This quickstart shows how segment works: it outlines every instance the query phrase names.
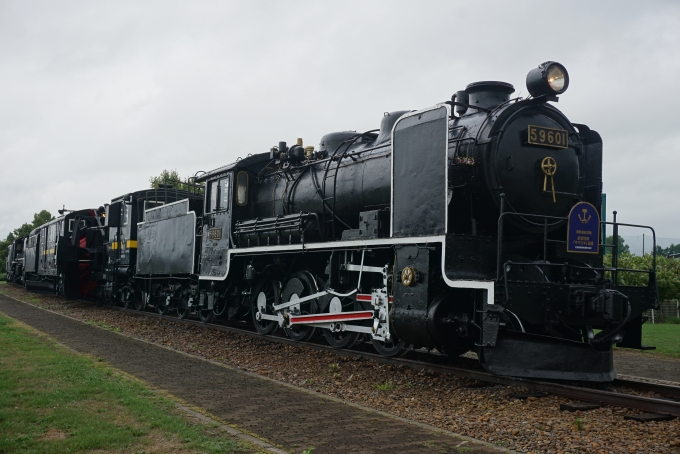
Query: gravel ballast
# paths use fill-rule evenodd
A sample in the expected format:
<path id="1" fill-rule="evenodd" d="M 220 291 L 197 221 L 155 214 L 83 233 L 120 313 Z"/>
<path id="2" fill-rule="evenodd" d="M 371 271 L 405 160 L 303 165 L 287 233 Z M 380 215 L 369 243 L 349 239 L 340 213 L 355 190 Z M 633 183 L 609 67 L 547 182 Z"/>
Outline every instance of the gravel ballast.
<path id="1" fill-rule="evenodd" d="M 51 296 L 30 294 L 19 288 L 8 284 L 0 288 L 8 296 L 112 330 L 225 364 L 308 389 L 481 440 L 519 452 L 545 453 L 582 452 L 611 453 L 638 453 L 659 452 L 680 454 L 680 420 L 641 423 L 623 419 L 628 415 L 635 415 L 638 411 L 607 406 L 585 412 L 560 412 L 560 405 L 570 401 L 556 396 L 512 400 L 508 395 L 526 390 L 501 386 L 479 387 L 476 383 L 447 375 L 382 364 L 368 359 L 342 357 L 332 353 L 275 343 L 239 334 L 156 319 L 96 306 L 86 302 L 64 300 Z"/>

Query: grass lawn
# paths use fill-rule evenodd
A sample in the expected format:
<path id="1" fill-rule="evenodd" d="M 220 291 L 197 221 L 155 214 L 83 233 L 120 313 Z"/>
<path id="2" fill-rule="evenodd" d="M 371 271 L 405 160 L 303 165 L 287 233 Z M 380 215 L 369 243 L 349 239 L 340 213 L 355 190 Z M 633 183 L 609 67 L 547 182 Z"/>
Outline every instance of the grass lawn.
<path id="1" fill-rule="evenodd" d="M 643 325 L 642 336 L 642 344 L 656 346 L 656 350 L 650 352 L 674 358 L 680 358 L 680 324 L 671 324 L 667 323 L 659 324 L 652 324 L 648 321 Z"/>
<path id="2" fill-rule="evenodd" d="M 95 450 L 99 452 L 154 453 L 166 452 L 255 453 L 258 449 L 230 437 L 216 427 L 191 422 L 170 400 L 149 390 L 139 383 L 116 373 L 106 365 L 68 351 L 44 337 L 17 324 L 4 316 L 0 316 L 0 452 L 30 452 L 53 453 L 80 452 Z"/>

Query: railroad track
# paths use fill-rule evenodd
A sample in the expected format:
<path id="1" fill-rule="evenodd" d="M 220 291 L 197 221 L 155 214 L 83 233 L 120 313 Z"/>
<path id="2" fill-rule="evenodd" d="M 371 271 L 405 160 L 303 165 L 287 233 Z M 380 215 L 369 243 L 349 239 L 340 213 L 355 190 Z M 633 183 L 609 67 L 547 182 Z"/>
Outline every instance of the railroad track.
<path id="1" fill-rule="evenodd" d="M 138 315 L 204 327 L 234 333 L 278 343 L 330 352 L 340 356 L 365 358 L 386 364 L 404 366 L 416 370 L 422 370 L 443 373 L 497 385 L 524 387 L 536 392 L 541 392 L 576 400 L 639 410 L 643 412 L 667 415 L 680 416 L 680 386 L 674 386 L 617 379 L 610 385 L 615 388 L 626 388 L 645 393 L 652 393 L 665 396 L 661 398 L 642 396 L 621 392 L 592 388 L 585 385 L 573 385 L 550 381 L 542 381 L 515 377 L 497 376 L 484 371 L 450 365 L 441 363 L 442 356 L 434 356 L 428 361 L 409 358 L 390 358 L 375 353 L 353 349 L 337 349 L 324 344 L 309 342 L 301 343 L 288 338 L 275 335 L 262 335 L 256 332 L 234 326 L 212 323 L 206 323 L 191 319 L 182 319 L 172 316 L 112 306 L 113 309 Z"/>

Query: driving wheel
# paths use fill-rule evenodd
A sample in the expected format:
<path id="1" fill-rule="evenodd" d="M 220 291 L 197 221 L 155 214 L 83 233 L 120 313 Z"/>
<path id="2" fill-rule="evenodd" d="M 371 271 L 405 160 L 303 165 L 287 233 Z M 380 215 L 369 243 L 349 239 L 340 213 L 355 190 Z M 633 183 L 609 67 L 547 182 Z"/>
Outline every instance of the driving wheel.
<path id="1" fill-rule="evenodd" d="M 329 329 L 323 329 L 323 335 L 330 346 L 334 348 L 348 348 L 355 344 L 358 338 L 360 333 L 348 331 L 333 331 Z M 362 302 L 356 301 L 351 297 L 341 298 L 336 296 L 331 299 L 325 312 L 330 313 L 337 313 L 363 310 Z M 360 322 L 360 324 L 370 326 L 370 321 L 366 322 Z M 357 324 L 357 322 L 353 322 L 353 324 Z"/>
<path id="2" fill-rule="evenodd" d="M 305 271 L 301 271 L 293 274 L 286 283 L 283 290 L 281 298 L 282 303 L 294 302 L 317 292 L 317 287 L 310 273 Z M 306 315 L 318 313 L 318 305 L 316 299 L 311 299 L 298 304 L 294 304 L 284 309 L 284 313 L 291 315 Z M 295 325 L 285 329 L 286 335 L 293 340 L 298 341 L 305 341 L 312 337 L 315 331 L 315 327 L 300 325 Z"/>
<path id="3" fill-rule="evenodd" d="M 377 352 L 383 356 L 390 357 L 401 356 L 405 354 L 408 350 L 406 347 L 405 342 L 396 338 L 393 334 L 391 339 L 386 341 L 381 341 L 373 339 L 372 342 L 373 346 Z"/>
<path id="4" fill-rule="evenodd" d="M 280 282 L 266 275 L 258 286 L 257 291 L 251 300 L 251 311 L 253 323 L 258 333 L 265 335 L 270 334 L 275 331 L 278 325 L 277 321 L 267 320 L 258 320 L 257 317 L 258 312 L 262 314 L 274 315 L 274 305 L 279 304 L 280 298 Z"/>

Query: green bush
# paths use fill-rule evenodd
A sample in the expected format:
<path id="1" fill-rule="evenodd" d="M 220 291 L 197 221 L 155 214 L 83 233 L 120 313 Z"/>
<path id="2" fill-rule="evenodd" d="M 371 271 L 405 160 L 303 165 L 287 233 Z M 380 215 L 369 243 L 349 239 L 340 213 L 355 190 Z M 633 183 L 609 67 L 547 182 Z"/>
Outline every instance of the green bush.
<path id="1" fill-rule="evenodd" d="M 660 300 L 672 299 L 676 299 L 680 298 L 680 259 L 657 256 L 657 283 Z M 622 254 L 619 256 L 618 267 L 623 268 L 639 270 L 648 270 L 652 269 L 653 257 L 650 253 L 640 256 L 629 254 Z M 644 273 L 619 272 L 619 285 L 648 285 L 648 275 Z M 604 260 L 605 266 L 611 266 L 611 255 L 605 255 Z"/>

